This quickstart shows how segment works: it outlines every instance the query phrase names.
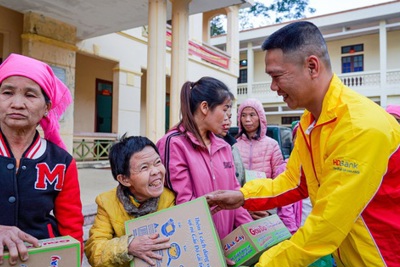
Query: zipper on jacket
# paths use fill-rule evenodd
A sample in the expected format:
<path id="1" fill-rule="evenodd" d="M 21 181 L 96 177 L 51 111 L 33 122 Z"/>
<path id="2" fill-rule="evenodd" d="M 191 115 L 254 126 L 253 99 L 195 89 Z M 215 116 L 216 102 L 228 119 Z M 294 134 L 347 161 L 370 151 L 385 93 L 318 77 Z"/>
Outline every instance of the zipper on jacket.
<path id="1" fill-rule="evenodd" d="M 315 178 L 317 180 L 318 184 L 319 187 L 320 185 L 319 180 L 317 176 L 315 168 L 313 155 L 312 148 L 311 134 L 313 130 L 315 127 L 315 125 L 309 130 L 310 125 L 305 131 L 304 131 L 300 124 L 299 126 L 299 129 L 302 134 L 304 139 L 305 139 L 307 147 L 309 151 L 311 158 L 312 166 Z"/>
<path id="2" fill-rule="evenodd" d="M 212 157 L 210 157 L 210 165 L 211 171 L 212 179 L 215 180 L 215 176 L 213 164 Z"/>
<path id="3" fill-rule="evenodd" d="M 210 143 L 210 149 L 209 152 L 208 149 L 207 150 L 209 153 L 210 161 L 210 166 L 212 178 L 215 182 L 215 174 L 213 165 L 212 154 L 212 146 Z"/>
<path id="4" fill-rule="evenodd" d="M 310 132 L 309 135 L 310 151 L 311 158 L 313 169 L 314 174 L 316 181 L 317 179 L 318 187 L 320 187 L 320 182 L 317 175 L 315 168 L 314 160 L 313 156 L 312 143 L 311 136 L 312 132 L 315 127 L 313 127 Z"/>
<path id="5" fill-rule="evenodd" d="M 311 158 L 313 169 L 314 174 L 316 179 L 318 183 L 318 186 L 320 186 L 320 182 L 317 175 L 315 168 L 314 160 L 313 155 L 312 144 L 311 135 L 313 130 L 317 127 L 322 127 L 322 126 L 332 122 L 336 121 L 336 118 L 333 119 L 322 124 L 315 124 L 313 128 L 310 131 L 308 135 L 309 137 L 309 149 L 311 157 Z"/>
<path id="6" fill-rule="evenodd" d="M 14 196 L 16 199 L 15 206 L 16 204 L 14 217 L 15 219 L 15 226 L 19 227 L 19 214 L 18 216 L 19 208 L 19 202 L 20 204 L 19 195 L 19 189 L 18 184 L 19 174 L 17 170 L 17 163 L 15 158 L 14 157 L 13 161 L 15 168 L 13 175 L 13 186 Z"/>
<path id="7" fill-rule="evenodd" d="M 249 170 L 252 170 L 252 164 L 253 148 L 253 140 L 250 139 L 250 146 L 249 161 Z"/>

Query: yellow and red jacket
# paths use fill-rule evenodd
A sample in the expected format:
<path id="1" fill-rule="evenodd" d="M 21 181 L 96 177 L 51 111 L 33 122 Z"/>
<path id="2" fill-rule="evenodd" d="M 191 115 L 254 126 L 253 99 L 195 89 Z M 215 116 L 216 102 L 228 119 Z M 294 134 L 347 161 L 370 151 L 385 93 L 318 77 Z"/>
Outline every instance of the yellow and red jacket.
<path id="1" fill-rule="evenodd" d="M 390 114 L 367 98 L 349 89 L 334 75 L 327 93 L 324 98 L 321 115 L 314 125 L 314 117 L 306 110 L 301 119 L 295 146 L 288 163 L 286 171 L 274 179 L 261 179 L 247 182 L 241 190 L 245 198 L 245 208 L 252 210 L 268 209 L 285 205 L 309 196 L 312 202 L 313 208 L 304 225 L 291 238 L 266 251 L 260 258 L 257 267 L 307 266 L 320 257 L 333 253 L 338 266 L 360 267 L 365 266 L 400 266 L 400 126 Z"/>

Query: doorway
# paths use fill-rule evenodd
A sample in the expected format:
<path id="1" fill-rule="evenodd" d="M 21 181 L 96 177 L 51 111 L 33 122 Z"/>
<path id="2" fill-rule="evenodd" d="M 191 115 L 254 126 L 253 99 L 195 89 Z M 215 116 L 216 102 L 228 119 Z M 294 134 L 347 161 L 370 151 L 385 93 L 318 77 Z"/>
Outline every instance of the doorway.
<path id="1" fill-rule="evenodd" d="M 107 81 L 99 79 L 96 79 L 96 128 L 95 126 L 96 132 L 111 133 L 112 131 L 112 106 L 113 98 L 112 100 L 113 90 L 113 84 L 111 81 Z"/>

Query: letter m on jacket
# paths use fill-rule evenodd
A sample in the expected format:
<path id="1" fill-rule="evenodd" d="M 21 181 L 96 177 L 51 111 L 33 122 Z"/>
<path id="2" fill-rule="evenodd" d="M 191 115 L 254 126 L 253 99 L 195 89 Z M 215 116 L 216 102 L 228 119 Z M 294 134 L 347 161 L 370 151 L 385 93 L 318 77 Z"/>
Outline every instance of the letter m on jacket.
<path id="1" fill-rule="evenodd" d="M 54 184 L 54 189 L 58 191 L 61 191 L 63 185 L 66 167 L 64 164 L 57 164 L 52 171 L 46 163 L 40 163 L 36 165 L 37 173 L 37 177 L 35 185 L 35 189 L 44 190 L 46 190 L 48 184 Z"/>

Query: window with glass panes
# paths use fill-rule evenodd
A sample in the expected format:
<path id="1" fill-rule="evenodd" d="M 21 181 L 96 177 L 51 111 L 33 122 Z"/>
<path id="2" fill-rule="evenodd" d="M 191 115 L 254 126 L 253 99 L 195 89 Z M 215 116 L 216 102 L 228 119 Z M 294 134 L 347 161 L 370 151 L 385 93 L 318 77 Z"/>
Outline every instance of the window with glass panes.
<path id="1" fill-rule="evenodd" d="M 342 73 L 359 72 L 363 71 L 364 70 L 363 63 L 363 55 L 354 55 L 356 56 L 352 56 L 342 57 Z"/>
<path id="2" fill-rule="evenodd" d="M 240 60 L 239 68 L 240 66 L 238 81 L 239 85 L 241 83 L 247 83 L 247 61 L 245 58 L 244 60 Z"/>
<path id="3" fill-rule="evenodd" d="M 364 51 L 363 50 L 363 44 L 355 44 L 357 45 L 353 45 L 343 46 L 341 49 L 341 53 L 344 54 L 348 54 L 350 55 L 343 56 L 342 59 L 342 73 L 359 72 L 364 71 L 364 62 L 363 64 L 364 55 L 359 53 Z M 356 53 L 358 54 L 353 55 L 351 54 Z"/>

